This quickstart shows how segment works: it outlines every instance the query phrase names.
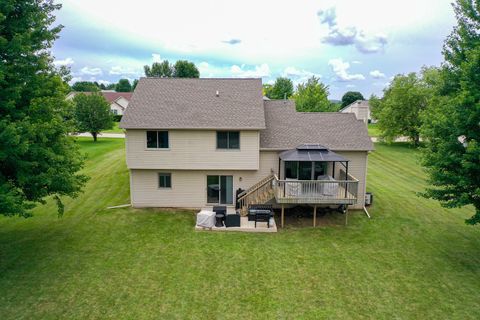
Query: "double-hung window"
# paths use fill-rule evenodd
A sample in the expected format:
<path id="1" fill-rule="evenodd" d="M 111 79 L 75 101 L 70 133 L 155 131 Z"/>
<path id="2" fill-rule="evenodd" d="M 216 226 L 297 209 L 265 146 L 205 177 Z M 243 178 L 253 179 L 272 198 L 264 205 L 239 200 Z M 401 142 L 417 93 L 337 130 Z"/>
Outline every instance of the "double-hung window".
<path id="1" fill-rule="evenodd" d="M 147 147 L 149 149 L 168 149 L 169 147 L 169 138 L 168 131 L 147 131 L 146 133 Z"/>
<path id="2" fill-rule="evenodd" d="M 217 149 L 240 149 L 240 132 L 238 131 L 217 131 Z"/>

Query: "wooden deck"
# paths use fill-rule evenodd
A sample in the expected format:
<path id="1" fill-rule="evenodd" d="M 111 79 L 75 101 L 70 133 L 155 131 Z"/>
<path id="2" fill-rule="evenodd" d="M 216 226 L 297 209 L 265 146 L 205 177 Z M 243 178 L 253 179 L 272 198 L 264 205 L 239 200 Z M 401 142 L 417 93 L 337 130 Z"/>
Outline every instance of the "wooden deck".
<path id="1" fill-rule="evenodd" d="M 354 179 L 350 180 L 344 180 L 340 181 L 336 180 L 326 180 L 328 181 L 319 180 L 315 181 L 311 180 L 302 181 L 298 180 L 278 180 L 273 188 L 276 202 L 280 204 L 314 204 L 351 205 L 356 204 L 357 200 L 358 180 Z"/>

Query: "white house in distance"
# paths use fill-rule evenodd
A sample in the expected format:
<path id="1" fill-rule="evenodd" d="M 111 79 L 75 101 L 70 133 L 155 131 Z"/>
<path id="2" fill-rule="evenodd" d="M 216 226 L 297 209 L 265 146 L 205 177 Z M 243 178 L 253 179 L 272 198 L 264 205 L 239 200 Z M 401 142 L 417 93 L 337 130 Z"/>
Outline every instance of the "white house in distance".
<path id="1" fill-rule="evenodd" d="M 123 115 L 129 103 L 132 96 L 132 92 L 118 92 L 106 90 L 99 91 L 110 104 L 110 108 L 113 114 L 118 115 Z M 78 94 L 82 93 L 88 95 L 93 93 L 91 92 L 70 92 L 67 96 L 67 100 L 71 100 Z"/>
<path id="2" fill-rule="evenodd" d="M 344 113 L 351 113 L 355 114 L 356 118 L 365 122 L 366 123 L 373 123 L 377 122 L 375 120 L 371 118 L 371 112 L 369 102 L 368 100 L 358 100 L 354 102 L 339 110 L 339 112 Z"/>
<path id="3" fill-rule="evenodd" d="M 364 208 L 368 153 L 374 149 L 365 124 L 350 113 L 322 113 L 296 112 L 293 100 L 263 100 L 261 79 L 223 79 L 141 78 L 131 99 L 130 104 L 119 126 L 126 130 L 126 160 L 130 175 L 131 203 L 133 207 L 148 207 L 203 208 L 216 205 L 225 205 L 233 209 L 237 206 L 243 214 L 247 206 L 254 204 L 269 204 L 279 208 L 301 205 L 316 207 L 328 206 L 360 209 Z M 237 196 L 236 192 L 239 188 L 246 190 Z"/>

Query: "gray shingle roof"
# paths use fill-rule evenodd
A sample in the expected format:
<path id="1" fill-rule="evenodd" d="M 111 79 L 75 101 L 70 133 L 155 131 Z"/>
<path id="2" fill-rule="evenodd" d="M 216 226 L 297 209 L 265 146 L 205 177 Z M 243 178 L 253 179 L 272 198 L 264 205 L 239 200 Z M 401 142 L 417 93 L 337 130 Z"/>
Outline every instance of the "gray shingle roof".
<path id="1" fill-rule="evenodd" d="M 260 132 L 260 146 L 264 149 L 275 149 L 280 150 L 293 149 L 302 144 L 309 143 L 317 143 L 335 151 L 368 151 L 374 149 L 373 144 L 368 134 L 367 128 L 364 122 L 356 119 L 354 114 L 349 113 L 305 112 L 296 112 L 294 102 L 290 100 L 286 101 L 280 100 L 273 100 L 269 101 L 264 101 L 265 109 L 265 120 L 268 127 Z"/>
<path id="2" fill-rule="evenodd" d="M 137 86 L 120 124 L 120 128 L 132 129 L 264 129 L 265 125 L 261 79 L 209 79 L 205 78 L 199 79 L 173 78 L 141 78 Z"/>

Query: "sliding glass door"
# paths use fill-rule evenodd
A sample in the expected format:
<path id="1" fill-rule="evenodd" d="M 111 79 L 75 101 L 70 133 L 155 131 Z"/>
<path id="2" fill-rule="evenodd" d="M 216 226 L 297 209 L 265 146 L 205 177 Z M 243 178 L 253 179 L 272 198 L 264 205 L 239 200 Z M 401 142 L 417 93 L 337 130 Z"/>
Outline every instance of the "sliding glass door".
<path id="1" fill-rule="evenodd" d="M 214 204 L 233 204 L 233 176 L 207 176 L 207 202 Z"/>

